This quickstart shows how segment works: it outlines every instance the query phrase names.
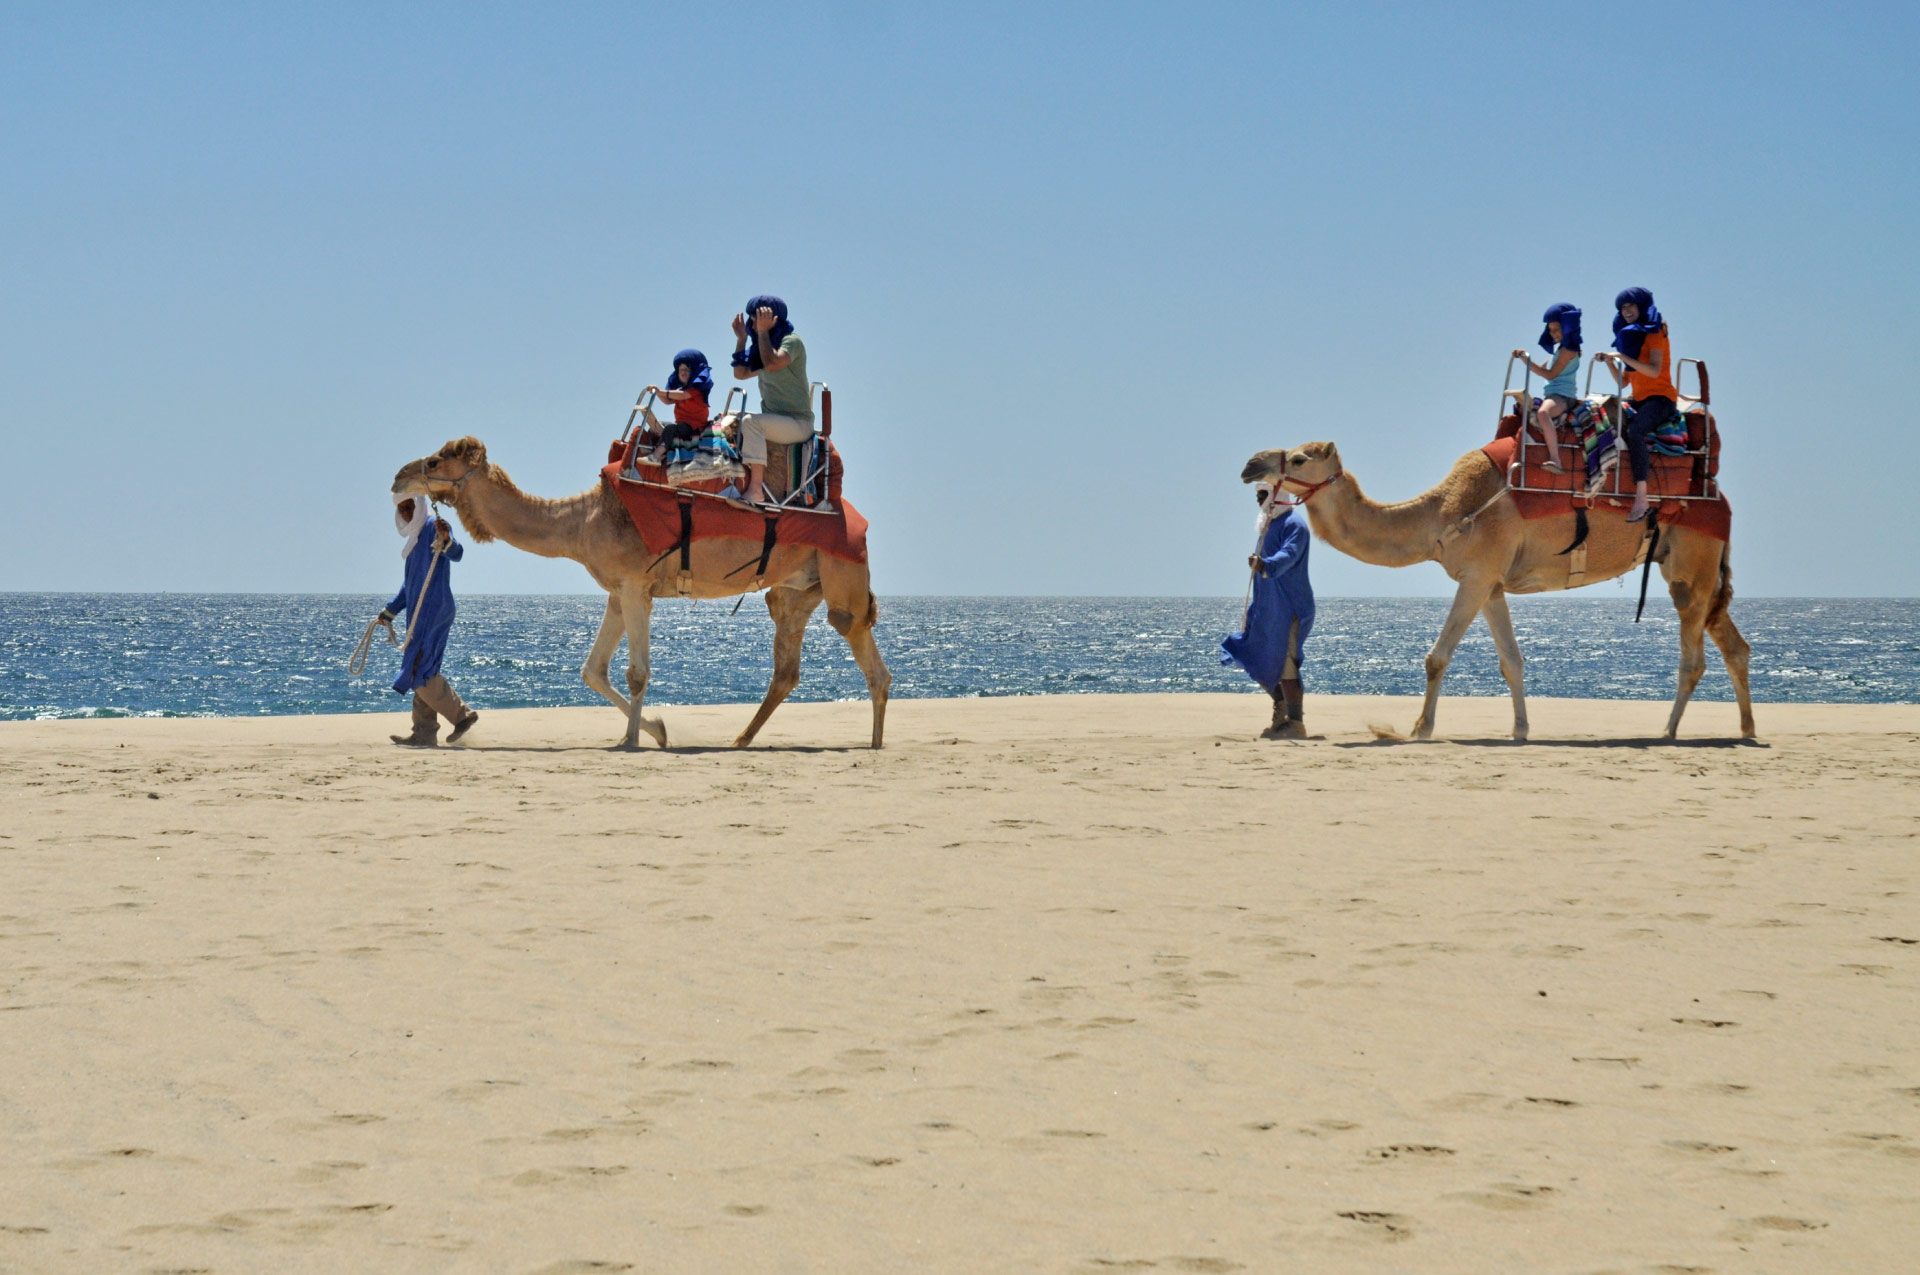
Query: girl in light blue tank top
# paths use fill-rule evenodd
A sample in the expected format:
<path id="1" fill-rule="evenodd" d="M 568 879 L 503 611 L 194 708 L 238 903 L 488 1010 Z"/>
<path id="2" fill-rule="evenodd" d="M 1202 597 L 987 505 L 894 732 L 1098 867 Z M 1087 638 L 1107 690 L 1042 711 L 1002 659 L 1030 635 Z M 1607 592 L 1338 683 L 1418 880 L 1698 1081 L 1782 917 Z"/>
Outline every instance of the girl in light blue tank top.
<path id="1" fill-rule="evenodd" d="M 1548 365 L 1536 364 L 1524 349 L 1516 349 L 1513 356 L 1523 359 L 1534 373 L 1548 379 L 1541 391 L 1541 401 L 1535 416 L 1537 431 L 1548 448 L 1544 467 L 1553 472 L 1561 472 L 1557 419 L 1573 410 L 1577 396 L 1576 382 L 1581 350 L 1580 322 L 1581 310 L 1568 302 L 1550 306 L 1543 317 L 1545 327 L 1537 344 L 1550 355 Z"/>

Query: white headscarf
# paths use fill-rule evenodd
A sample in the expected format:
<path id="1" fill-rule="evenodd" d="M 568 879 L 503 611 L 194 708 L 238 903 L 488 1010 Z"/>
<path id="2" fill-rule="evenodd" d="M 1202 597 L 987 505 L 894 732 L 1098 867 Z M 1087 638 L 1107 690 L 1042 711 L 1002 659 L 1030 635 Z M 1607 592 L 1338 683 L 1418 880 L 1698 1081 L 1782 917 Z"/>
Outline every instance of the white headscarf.
<path id="1" fill-rule="evenodd" d="M 402 552 L 403 561 L 409 558 L 429 518 L 429 501 L 425 494 L 394 494 L 392 498 L 395 506 L 394 515 L 396 528 L 404 541 Z M 408 501 L 413 501 L 413 516 L 410 521 L 402 516 L 399 506 Z"/>
<path id="2" fill-rule="evenodd" d="M 1255 484 L 1261 502 L 1256 521 L 1256 533 L 1263 534 L 1271 521 L 1285 506 L 1276 502 L 1274 496 L 1276 488 L 1272 481 L 1261 481 Z"/>

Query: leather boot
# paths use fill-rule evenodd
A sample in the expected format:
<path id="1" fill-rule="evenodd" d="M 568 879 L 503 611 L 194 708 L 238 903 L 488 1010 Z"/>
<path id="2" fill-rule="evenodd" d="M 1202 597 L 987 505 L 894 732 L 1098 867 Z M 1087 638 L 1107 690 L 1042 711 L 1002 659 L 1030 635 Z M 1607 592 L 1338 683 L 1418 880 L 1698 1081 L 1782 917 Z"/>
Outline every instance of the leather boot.
<path id="1" fill-rule="evenodd" d="M 391 735 L 391 739 L 395 744 L 412 747 L 437 747 L 438 721 L 434 710 L 416 690 L 412 702 L 412 729 L 410 735 Z"/>

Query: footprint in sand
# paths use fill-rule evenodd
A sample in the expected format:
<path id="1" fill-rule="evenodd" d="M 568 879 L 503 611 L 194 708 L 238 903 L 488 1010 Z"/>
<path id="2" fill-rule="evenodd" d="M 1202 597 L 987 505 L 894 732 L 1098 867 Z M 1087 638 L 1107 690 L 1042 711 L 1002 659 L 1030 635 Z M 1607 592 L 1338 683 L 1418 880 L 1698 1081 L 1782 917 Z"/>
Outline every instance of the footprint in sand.
<path id="1" fill-rule="evenodd" d="M 1426 1158 L 1431 1159 L 1451 1157 L 1457 1154 L 1453 1149 L 1435 1145 L 1421 1144 L 1393 1144 L 1368 1149 L 1365 1154 L 1369 1159 L 1386 1160 L 1405 1158 Z"/>
<path id="2" fill-rule="evenodd" d="M 1396 1213 L 1380 1211 L 1350 1210 L 1338 1212 L 1337 1216 L 1366 1226 L 1374 1238 L 1388 1242 L 1396 1242 L 1410 1238 L 1412 1234 L 1412 1219 Z"/>
<path id="3" fill-rule="evenodd" d="M 1464 1201 L 1497 1211 L 1521 1211 L 1544 1207 L 1556 1193 L 1555 1188 L 1543 1185 L 1535 1186 L 1507 1183 L 1499 1183 L 1477 1191 L 1454 1193 L 1447 1197 Z"/>

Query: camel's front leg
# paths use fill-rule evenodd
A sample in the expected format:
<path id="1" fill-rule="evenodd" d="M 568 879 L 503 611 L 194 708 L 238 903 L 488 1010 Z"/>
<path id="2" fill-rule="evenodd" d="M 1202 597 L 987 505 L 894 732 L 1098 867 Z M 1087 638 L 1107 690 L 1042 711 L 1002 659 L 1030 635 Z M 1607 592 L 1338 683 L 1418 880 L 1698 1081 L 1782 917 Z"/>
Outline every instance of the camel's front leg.
<path id="1" fill-rule="evenodd" d="M 611 659 L 625 633 L 620 605 L 615 595 L 609 594 L 602 621 L 592 647 L 581 669 L 581 675 L 583 682 L 610 702 L 625 715 L 630 713 L 630 702 L 613 687 L 610 677 Z"/>
<path id="2" fill-rule="evenodd" d="M 650 674 L 650 624 L 652 597 L 645 585 L 622 589 L 620 596 L 620 606 L 625 622 L 629 654 L 627 680 L 630 697 L 627 728 L 621 747 L 638 748 L 638 732 L 644 728 L 660 747 L 667 747 L 667 732 L 662 719 L 644 717 L 643 705 Z"/>
<path id="3" fill-rule="evenodd" d="M 750 744 L 772 714 L 799 682 L 804 632 L 809 619 L 823 596 L 817 584 L 803 590 L 777 586 L 768 590 L 765 601 L 775 626 L 773 670 L 768 690 L 756 714 L 745 730 L 736 738 L 735 746 L 744 748 Z"/>
<path id="4" fill-rule="evenodd" d="M 1420 740 L 1430 739 L 1435 725 L 1437 701 L 1444 676 L 1458 643 L 1491 594 L 1493 582 L 1468 576 L 1460 582 L 1455 599 L 1443 627 L 1425 661 L 1427 683 L 1423 710 L 1412 731 L 1413 738 Z"/>
<path id="5" fill-rule="evenodd" d="M 1524 691 L 1524 658 L 1513 629 L 1508 605 L 1503 588 L 1495 587 L 1483 605 L 1482 611 L 1495 644 L 1502 674 L 1510 689 L 1515 715 L 1513 737 L 1521 742 L 1528 738 L 1529 730 Z"/>

